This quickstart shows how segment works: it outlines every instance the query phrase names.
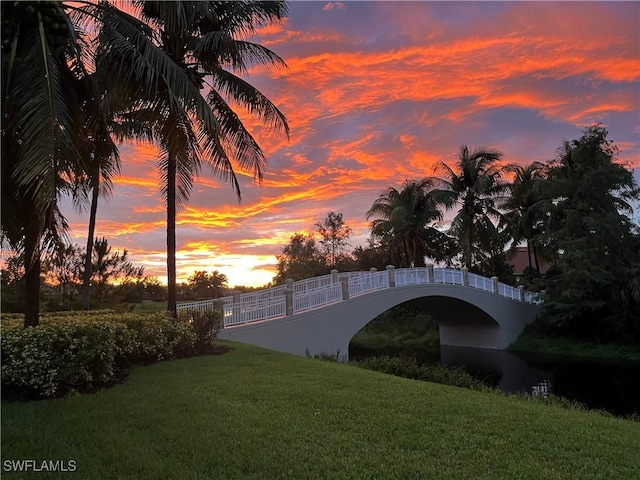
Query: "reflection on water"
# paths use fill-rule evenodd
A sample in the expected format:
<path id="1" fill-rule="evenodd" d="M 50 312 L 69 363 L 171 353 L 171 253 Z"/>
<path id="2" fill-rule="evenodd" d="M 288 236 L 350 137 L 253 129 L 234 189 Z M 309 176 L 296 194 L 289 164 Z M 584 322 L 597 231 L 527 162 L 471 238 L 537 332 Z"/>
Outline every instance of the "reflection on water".
<path id="1" fill-rule="evenodd" d="M 599 364 L 582 360 L 550 361 L 542 358 L 526 361 L 516 355 L 506 351 L 440 346 L 441 362 L 450 366 L 462 366 L 471 374 L 481 379 L 488 373 L 490 378 L 498 376 L 500 380 L 491 385 L 509 392 L 524 392 L 534 395 L 547 395 L 551 393 L 583 404 L 590 408 L 606 410 L 619 415 L 640 413 L 640 365 L 631 366 L 623 364 Z"/>
<path id="2" fill-rule="evenodd" d="M 617 415 L 626 415 L 640 412 L 640 365 L 631 366 L 623 364 L 599 364 L 580 360 L 562 361 L 556 360 L 550 361 L 543 358 L 524 359 L 512 353 L 501 350 L 440 346 L 439 352 L 429 349 L 417 349 L 401 352 L 382 349 L 374 352 L 350 351 L 350 358 L 355 360 L 369 356 L 402 354 L 416 356 L 421 362 L 428 363 L 440 362 L 449 366 L 461 366 L 471 375 L 489 385 L 510 392 L 522 392 L 538 396 L 546 396 L 552 393 L 583 404 L 590 408 L 607 410 Z"/>
<path id="3" fill-rule="evenodd" d="M 545 379 L 541 382 L 537 384 L 531 386 L 531 391 L 532 395 L 546 397 L 551 391 L 551 382 Z"/>
<path id="4" fill-rule="evenodd" d="M 551 380 L 546 372 L 540 369 L 530 366 L 523 360 L 508 351 L 486 349 L 440 346 L 440 362 L 449 366 L 462 366 L 472 375 L 501 390 L 509 392 L 526 392 L 533 395 L 546 395 L 552 392 Z M 487 375 L 498 380 L 494 382 L 487 381 Z"/>

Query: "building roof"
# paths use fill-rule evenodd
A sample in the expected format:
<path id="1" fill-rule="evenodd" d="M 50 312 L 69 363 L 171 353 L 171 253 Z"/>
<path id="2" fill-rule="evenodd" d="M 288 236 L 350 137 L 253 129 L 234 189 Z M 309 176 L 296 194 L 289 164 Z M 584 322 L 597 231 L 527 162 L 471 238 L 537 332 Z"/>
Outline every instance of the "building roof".
<path id="1" fill-rule="evenodd" d="M 515 267 L 513 272 L 515 276 L 522 276 L 526 268 L 530 267 L 529 266 L 527 247 L 517 247 L 513 256 L 507 258 L 507 262 Z M 538 257 L 540 269 L 540 273 L 544 274 L 548 270 L 549 266 L 547 262 L 543 260 Z M 533 268 L 535 268 L 535 261 L 532 250 L 531 255 L 532 260 L 531 260 Z"/>

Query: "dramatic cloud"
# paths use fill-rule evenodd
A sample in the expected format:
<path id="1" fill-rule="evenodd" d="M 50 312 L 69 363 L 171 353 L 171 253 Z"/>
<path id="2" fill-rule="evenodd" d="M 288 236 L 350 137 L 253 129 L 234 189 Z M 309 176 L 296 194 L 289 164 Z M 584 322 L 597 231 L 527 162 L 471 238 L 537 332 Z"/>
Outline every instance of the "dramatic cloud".
<path id="1" fill-rule="evenodd" d="M 365 212 L 386 188 L 399 185 L 406 179 L 432 175 L 436 161 L 453 162 L 460 144 L 498 147 L 508 160 L 524 164 L 552 159 L 563 140 L 577 138 L 584 127 L 600 121 L 621 150 L 620 160 L 640 169 L 640 25 L 640 3 L 631 2 L 291 2 L 289 18 L 281 24 L 262 28 L 255 40 L 271 48 L 287 62 L 288 69 L 272 70 L 255 66 L 246 79 L 264 92 L 287 116 L 292 132 L 289 140 L 261 125 L 258 120 L 241 111 L 241 116 L 266 153 L 269 164 L 261 187 L 254 183 L 250 172 L 240 172 L 242 200 L 239 204 L 232 189 L 205 168 L 194 187 L 191 199 L 178 216 L 179 280 L 186 280 L 195 270 L 220 271 L 228 276 L 231 284 L 260 285 L 272 279 L 277 256 L 294 232 L 308 233 L 329 210 L 339 211 L 354 230 L 353 246 L 365 241 L 369 233 Z M 101 203 L 96 235 L 107 237 L 115 249 L 127 248 L 134 262 L 145 265 L 147 273 L 165 279 L 165 213 L 157 167 L 157 148 L 147 145 L 127 145 L 122 147 L 122 175 L 116 179 L 112 198 Z M 87 218 L 68 209 L 78 244 L 84 243 Z"/>

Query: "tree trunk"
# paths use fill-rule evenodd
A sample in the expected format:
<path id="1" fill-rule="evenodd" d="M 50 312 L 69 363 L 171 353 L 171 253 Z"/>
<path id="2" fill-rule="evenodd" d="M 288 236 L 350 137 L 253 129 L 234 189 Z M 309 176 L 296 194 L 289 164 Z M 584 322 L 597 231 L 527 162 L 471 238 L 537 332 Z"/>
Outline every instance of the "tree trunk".
<path id="1" fill-rule="evenodd" d="M 25 287 L 25 314 L 24 327 L 33 327 L 39 324 L 40 277 L 41 263 L 38 238 L 30 238 L 27 233 L 25 240 L 25 263 L 25 273 L 24 277 Z"/>
<path id="2" fill-rule="evenodd" d="M 82 303 L 84 310 L 89 310 L 90 306 L 90 285 L 92 273 L 92 255 L 95 231 L 99 190 L 99 186 L 96 181 L 92 190 L 92 201 L 91 205 L 87 241 L 85 262 L 83 276 Z"/>
<path id="3" fill-rule="evenodd" d="M 537 275 L 539 278 L 541 274 L 540 269 L 539 261 L 537 253 L 537 249 L 534 242 L 533 246 L 533 250 L 535 263 Z"/>
<path id="4" fill-rule="evenodd" d="M 470 269 L 471 271 L 472 261 L 472 235 L 471 228 L 472 230 L 472 225 L 471 222 L 467 229 L 466 250 L 467 250 L 466 255 L 466 260 L 465 258 L 463 262 L 469 271 Z"/>
<path id="5" fill-rule="evenodd" d="M 531 245 L 529 239 L 527 239 L 527 251 L 528 257 L 529 275 L 531 281 L 533 278 L 533 270 L 531 252 Z"/>
<path id="6" fill-rule="evenodd" d="M 424 249 L 420 246 L 422 240 L 418 238 L 413 238 L 413 244 L 414 266 L 417 267 L 425 267 L 424 253 Z"/>
<path id="7" fill-rule="evenodd" d="M 168 184 L 167 187 L 167 267 L 168 289 L 168 304 L 167 309 L 173 317 L 177 317 L 177 297 L 176 264 L 176 165 L 174 156 L 169 152 L 167 179 Z"/>
<path id="8" fill-rule="evenodd" d="M 408 244 L 408 240 L 405 235 L 403 239 L 403 243 L 405 256 L 406 265 L 408 268 L 411 267 L 411 263 L 410 250 Z"/>

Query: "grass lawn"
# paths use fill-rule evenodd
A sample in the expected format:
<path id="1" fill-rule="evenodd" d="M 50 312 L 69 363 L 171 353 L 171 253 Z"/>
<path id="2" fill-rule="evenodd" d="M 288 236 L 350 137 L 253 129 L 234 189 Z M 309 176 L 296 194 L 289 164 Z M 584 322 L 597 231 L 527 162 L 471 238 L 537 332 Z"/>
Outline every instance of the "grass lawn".
<path id="1" fill-rule="evenodd" d="M 146 302 L 137 303 L 133 304 L 134 306 L 133 313 L 146 313 L 162 311 L 167 311 L 167 302 L 144 301 Z"/>
<path id="2" fill-rule="evenodd" d="M 3 473 L 3 478 L 162 479 L 343 479 L 419 479 L 522 478 L 623 479 L 640 478 L 640 423 L 488 393 L 403 379 L 346 365 L 291 356 L 235 343 L 233 352 L 222 355 L 171 361 L 134 369 L 125 383 L 96 394 L 32 403 L 5 403 L 2 407 L 2 461 L 9 459 L 76 460 L 76 473 Z"/>

